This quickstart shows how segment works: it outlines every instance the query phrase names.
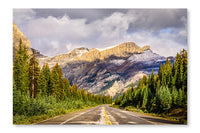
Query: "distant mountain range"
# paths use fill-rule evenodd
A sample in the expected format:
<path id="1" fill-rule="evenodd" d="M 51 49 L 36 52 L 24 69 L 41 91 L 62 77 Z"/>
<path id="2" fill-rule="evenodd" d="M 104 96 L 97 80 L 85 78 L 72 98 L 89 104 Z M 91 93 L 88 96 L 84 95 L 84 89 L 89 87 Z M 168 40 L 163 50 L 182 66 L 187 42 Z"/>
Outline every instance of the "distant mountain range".
<path id="1" fill-rule="evenodd" d="M 102 94 L 114 96 L 118 93 L 121 93 L 125 91 L 130 87 L 131 83 L 135 83 L 136 84 L 139 79 L 143 77 L 143 75 L 148 74 L 153 70 L 157 73 L 160 64 L 166 62 L 166 57 L 161 56 L 153 52 L 150 48 L 150 46 L 139 47 L 135 43 L 131 42 L 127 42 L 122 44 L 104 48 L 96 48 L 90 49 L 82 47 L 83 48 L 77 48 L 65 54 L 58 55 L 53 57 L 48 57 L 41 55 L 39 51 L 33 49 L 31 50 L 33 53 L 37 53 L 40 66 L 42 66 L 46 63 L 48 63 L 51 69 L 57 62 L 61 66 L 65 77 L 69 79 L 70 83 L 73 84 L 77 83 L 79 89 L 84 88 L 90 92 L 97 94 L 101 93 Z M 13 41 L 13 49 L 16 46 Z M 174 61 L 174 57 L 170 57 L 171 60 Z M 13 38 L 15 33 L 13 28 Z"/>

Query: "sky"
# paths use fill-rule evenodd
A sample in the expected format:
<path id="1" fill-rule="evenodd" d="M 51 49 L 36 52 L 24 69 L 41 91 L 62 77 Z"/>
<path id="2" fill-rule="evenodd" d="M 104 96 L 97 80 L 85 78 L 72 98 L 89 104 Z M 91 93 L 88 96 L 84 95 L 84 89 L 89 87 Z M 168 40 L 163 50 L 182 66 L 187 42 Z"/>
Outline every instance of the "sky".
<path id="1" fill-rule="evenodd" d="M 13 11 L 13 21 L 30 41 L 32 47 L 38 50 L 43 54 L 51 57 L 60 54 L 66 53 L 76 48 L 82 47 L 93 48 L 102 48 L 120 44 L 126 42 L 135 42 L 138 46 L 142 47 L 148 44 L 154 52 L 163 56 L 175 56 L 177 52 L 183 49 L 187 49 L 187 9 L 29 9 L 25 8 L 23 9 L 15 8 Z"/>

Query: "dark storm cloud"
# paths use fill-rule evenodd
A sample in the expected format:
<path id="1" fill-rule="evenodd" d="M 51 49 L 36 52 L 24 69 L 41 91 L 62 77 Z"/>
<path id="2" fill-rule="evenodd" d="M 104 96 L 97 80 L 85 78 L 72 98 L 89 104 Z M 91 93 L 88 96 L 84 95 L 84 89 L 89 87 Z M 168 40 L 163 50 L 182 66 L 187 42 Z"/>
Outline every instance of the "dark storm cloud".
<path id="1" fill-rule="evenodd" d="M 187 10 L 183 9 L 145 9 L 139 9 L 137 10 L 130 10 L 129 12 L 130 16 L 136 17 L 141 19 L 138 19 L 129 25 L 129 31 L 140 30 L 144 30 L 155 31 L 167 28 L 181 28 L 185 27 L 187 18 Z"/>
<path id="2" fill-rule="evenodd" d="M 105 47 L 122 43 L 128 41 L 132 41 L 139 45 L 139 46 L 150 45 L 153 50 L 159 54 L 166 56 L 175 55 L 177 51 L 183 48 L 187 48 L 187 10 L 183 9 L 13 9 L 13 19 L 23 33 L 29 38 L 31 42 L 31 46 L 39 50 L 44 54 L 51 56 L 62 53 L 65 53 L 78 47 L 98 48 Z"/>
<path id="3" fill-rule="evenodd" d="M 99 9 L 44 9 L 46 10 L 42 9 L 32 9 L 36 12 L 36 16 L 39 17 L 45 17 L 52 16 L 58 18 L 60 18 L 64 16 L 65 15 L 69 16 L 72 19 L 78 19 L 83 18 L 87 20 L 87 22 L 90 22 L 95 20 L 104 18 L 110 16 L 112 13 L 117 12 L 122 12 L 124 13 L 128 11 L 127 9 L 104 9 L 106 10 L 102 9 L 101 10 Z"/>

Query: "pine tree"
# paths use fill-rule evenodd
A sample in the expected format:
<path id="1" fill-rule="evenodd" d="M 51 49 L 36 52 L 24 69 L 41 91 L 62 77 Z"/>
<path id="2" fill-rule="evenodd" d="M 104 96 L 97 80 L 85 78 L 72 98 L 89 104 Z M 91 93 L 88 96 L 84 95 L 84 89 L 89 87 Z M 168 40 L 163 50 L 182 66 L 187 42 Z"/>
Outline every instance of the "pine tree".
<path id="1" fill-rule="evenodd" d="M 176 107 L 177 105 L 178 98 L 179 94 L 176 88 L 174 87 L 173 86 L 172 93 L 172 107 Z"/>
<path id="2" fill-rule="evenodd" d="M 57 71 L 55 66 L 54 66 L 51 72 L 51 77 L 50 81 L 51 83 L 51 91 L 52 95 L 56 97 L 59 86 L 59 78 L 58 71 Z"/>
<path id="3" fill-rule="evenodd" d="M 120 103 L 119 98 L 119 94 L 117 93 L 115 101 L 115 105 L 119 105 Z"/>
<path id="4" fill-rule="evenodd" d="M 45 65 L 43 65 L 40 75 L 41 77 L 41 86 L 40 84 L 41 87 L 42 95 L 49 95 L 47 96 L 51 95 L 52 89 L 51 91 L 50 80 L 51 73 L 47 62 Z"/>
<path id="5" fill-rule="evenodd" d="M 155 89 L 156 91 L 155 86 L 155 82 L 153 69 L 152 68 L 152 72 L 150 76 L 149 83 L 148 84 L 150 89 L 153 94 L 155 94 Z"/>
<path id="6" fill-rule="evenodd" d="M 169 59 L 167 58 L 166 62 L 166 66 L 165 70 L 166 68 L 165 73 L 166 80 L 165 83 L 166 83 L 165 86 L 168 86 L 170 89 L 172 86 L 172 68 L 171 61 L 167 60 Z"/>
<path id="7" fill-rule="evenodd" d="M 146 86 L 143 91 L 143 96 L 142 107 L 145 108 L 146 108 L 146 107 L 148 100 L 148 88 Z"/>
<path id="8" fill-rule="evenodd" d="M 158 113 L 169 110 L 170 109 L 179 107 L 183 108 L 187 108 L 187 52 L 188 51 L 184 50 L 179 53 L 177 53 L 176 59 L 172 67 L 171 61 L 167 58 L 166 63 L 160 65 L 159 69 L 158 74 L 154 75 L 153 70 L 152 70 L 151 74 L 148 75 L 148 78 L 144 78 L 147 76 L 143 76 L 143 78 L 139 80 L 138 85 L 138 86 L 134 88 L 132 87 L 124 93 L 123 93 L 121 97 L 117 97 L 115 101 L 115 104 L 117 104 L 121 106 L 127 106 L 131 104 L 137 108 L 144 109 L 148 111 L 152 111 Z"/>
<path id="9" fill-rule="evenodd" d="M 181 89 L 184 88 L 184 89 L 187 93 L 187 51 L 183 49 L 180 53 L 181 54 L 177 53 L 177 54 L 175 62 L 173 68 L 173 84 L 175 81 L 175 86 L 177 89 Z"/>
<path id="10" fill-rule="evenodd" d="M 24 95 L 29 93 L 29 56 L 27 52 L 27 48 L 24 46 L 22 46 L 22 41 L 20 38 L 19 49 L 16 53 L 16 54 L 13 64 L 13 76 L 17 91 L 18 90 L 20 90 L 21 94 Z"/>
<path id="11" fill-rule="evenodd" d="M 40 69 L 39 64 L 34 54 L 33 54 L 30 60 L 29 76 L 30 80 L 30 96 L 31 98 L 35 98 L 36 96 L 36 95 L 41 93 L 40 86 Z"/>
<path id="12" fill-rule="evenodd" d="M 182 57 L 183 71 L 183 83 L 182 87 L 186 93 L 187 91 L 187 51 L 183 49 L 182 54 L 183 59 Z"/>
<path id="13" fill-rule="evenodd" d="M 63 75 L 61 67 L 57 64 L 59 63 L 56 63 L 56 64 L 53 68 L 51 72 L 51 88 L 53 96 L 54 96 L 58 99 L 60 100 L 64 100 L 65 94 L 63 83 Z"/>
<path id="14" fill-rule="evenodd" d="M 176 75 L 173 76 L 176 77 L 175 81 L 175 85 L 177 89 L 180 89 L 181 87 L 181 68 L 180 70 L 181 62 L 181 56 L 178 52 L 176 58 L 174 65 L 175 73 Z"/>
<path id="15" fill-rule="evenodd" d="M 69 97 L 70 95 L 71 97 L 71 87 L 68 79 L 64 78 L 63 81 L 63 87 L 65 92 L 65 96 Z"/>
<path id="16" fill-rule="evenodd" d="M 75 84 L 71 87 L 72 93 L 72 97 L 76 99 L 78 98 L 78 89 L 77 84 Z M 93 95 L 93 97 L 94 97 L 94 96 Z"/>
<path id="17" fill-rule="evenodd" d="M 163 67 L 161 63 L 158 71 L 158 76 L 160 81 L 162 81 L 162 77 Z"/>
<path id="18" fill-rule="evenodd" d="M 161 87 L 157 90 L 156 96 L 157 98 L 156 97 L 157 101 L 157 105 L 160 112 L 170 109 L 172 104 L 172 96 L 168 87 L 163 86 Z"/>

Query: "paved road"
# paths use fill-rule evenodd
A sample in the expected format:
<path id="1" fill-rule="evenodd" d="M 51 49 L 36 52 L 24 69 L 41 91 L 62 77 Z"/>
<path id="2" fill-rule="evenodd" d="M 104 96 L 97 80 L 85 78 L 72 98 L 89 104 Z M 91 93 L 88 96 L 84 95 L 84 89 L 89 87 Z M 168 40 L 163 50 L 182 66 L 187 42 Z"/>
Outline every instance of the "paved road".
<path id="1" fill-rule="evenodd" d="M 153 124 L 177 124 L 176 122 L 163 119 L 162 118 L 154 117 L 138 113 L 135 112 L 125 111 L 121 109 L 113 108 L 106 105 L 101 105 L 96 107 L 80 111 L 79 111 L 64 115 L 55 117 L 54 118 L 42 121 L 35 124 L 55 125 L 53 124 L 60 125 L 70 125 L 74 124 L 99 125 L 122 125 L 129 124 L 127 125 L 138 124 L 148 124 L 146 125 Z"/>

